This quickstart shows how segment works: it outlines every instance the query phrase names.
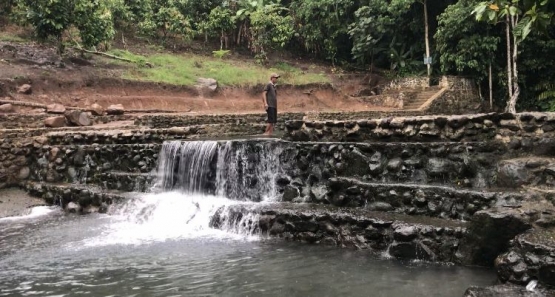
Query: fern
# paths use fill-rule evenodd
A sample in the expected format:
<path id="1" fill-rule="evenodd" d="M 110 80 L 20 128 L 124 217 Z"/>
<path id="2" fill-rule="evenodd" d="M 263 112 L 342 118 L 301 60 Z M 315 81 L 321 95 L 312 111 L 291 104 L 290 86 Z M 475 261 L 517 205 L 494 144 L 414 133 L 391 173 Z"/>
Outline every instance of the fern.
<path id="1" fill-rule="evenodd" d="M 555 82 L 549 81 L 542 81 L 532 89 L 538 93 L 536 100 L 537 99 L 545 109 L 552 111 L 555 111 Z"/>
<path id="2" fill-rule="evenodd" d="M 230 50 L 220 50 L 216 51 L 213 51 L 213 55 L 214 57 L 222 59 L 222 58 L 230 52 Z"/>
<path id="3" fill-rule="evenodd" d="M 533 88 L 533 90 L 539 93 L 537 97 L 537 100 L 546 100 L 555 99 L 555 82 L 547 81 L 542 81 Z"/>

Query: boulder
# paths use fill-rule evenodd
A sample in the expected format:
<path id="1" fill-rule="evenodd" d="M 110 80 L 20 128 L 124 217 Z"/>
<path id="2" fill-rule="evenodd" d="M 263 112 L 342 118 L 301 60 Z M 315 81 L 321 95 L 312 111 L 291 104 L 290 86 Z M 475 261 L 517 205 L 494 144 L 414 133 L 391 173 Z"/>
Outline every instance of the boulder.
<path id="1" fill-rule="evenodd" d="M 12 104 L 2 104 L 4 105 L 0 105 L 0 113 L 9 113 L 14 111 L 14 109 Z"/>
<path id="2" fill-rule="evenodd" d="M 78 204 L 73 202 L 69 202 L 67 206 L 66 207 L 66 211 L 70 213 L 79 213 L 81 210 L 81 206 Z"/>
<path id="3" fill-rule="evenodd" d="M 114 104 L 116 105 L 111 105 L 106 109 L 106 113 L 109 115 L 123 115 L 124 113 L 124 108 L 122 104 Z"/>
<path id="4" fill-rule="evenodd" d="M 18 93 L 23 94 L 31 94 L 32 92 L 32 86 L 28 84 L 24 84 L 20 86 L 19 86 L 17 90 Z"/>
<path id="5" fill-rule="evenodd" d="M 102 116 L 104 113 L 104 108 L 100 105 L 96 103 L 93 103 L 88 109 L 92 114 L 93 115 L 98 116 Z"/>
<path id="6" fill-rule="evenodd" d="M 63 114 L 66 112 L 66 108 L 61 104 L 58 104 L 54 103 L 56 104 L 51 104 L 46 106 L 47 113 L 58 114 Z"/>
<path id="7" fill-rule="evenodd" d="M 518 235 L 528 230 L 532 227 L 530 220 L 526 214 L 517 209 L 498 207 L 490 209 L 479 211 L 475 213 L 471 220 L 467 235 L 464 241 L 462 252 L 465 264 L 473 264 L 485 266 L 492 266 L 496 257 L 508 250 L 510 242 Z"/>
<path id="8" fill-rule="evenodd" d="M 66 122 L 65 117 L 63 116 L 58 116 L 54 117 L 50 117 L 45 119 L 44 121 L 44 125 L 47 127 L 49 127 L 56 128 L 65 126 Z"/>
<path id="9" fill-rule="evenodd" d="M 415 239 L 418 235 L 418 231 L 416 227 L 414 226 L 401 226 L 397 228 L 396 228 L 394 232 L 394 239 L 398 241 L 405 242 L 411 241 L 411 240 Z"/>
<path id="10" fill-rule="evenodd" d="M 65 116 L 70 123 L 78 126 L 88 126 L 92 125 L 92 122 L 89 117 L 87 113 L 78 110 L 74 110 L 65 113 Z"/>
<path id="11" fill-rule="evenodd" d="M 199 78 L 198 77 L 196 86 L 202 93 L 203 94 L 210 94 L 215 93 L 218 87 L 218 83 L 215 79 L 211 78 Z"/>

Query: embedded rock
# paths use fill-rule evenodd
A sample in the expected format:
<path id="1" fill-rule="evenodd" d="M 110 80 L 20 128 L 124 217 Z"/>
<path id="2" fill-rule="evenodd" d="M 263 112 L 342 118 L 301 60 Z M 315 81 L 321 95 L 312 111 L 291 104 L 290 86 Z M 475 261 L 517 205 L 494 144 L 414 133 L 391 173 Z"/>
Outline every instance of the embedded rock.
<path id="1" fill-rule="evenodd" d="M 65 113 L 65 116 L 69 122 L 77 126 L 88 126 L 92 125 L 92 122 L 89 117 L 87 113 L 78 110 L 74 110 Z"/>
<path id="2" fill-rule="evenodd" d="M 58 114 L 64 114 L 66 111 L 66 109 L 64 105 L 60 104 L 49 104 L 51 105 L 47 105 L 46 108 L 47 113 Z"/>
<path id="3" fill-rule="evenodd" d="M 116 105 L 111 105 L 106 109 L 106 113 L 109 115 L 123 115 L 124 113 L 124 108 L 122 104 L 114 104 Z"/>
<path id="4" fill-rule="evenodd" d="M 0 113 L 10 113 L 14 111 L 14 108 L 12 104 L 3 104 L 1 105 L 0 106 Z"/>
<path id="5" fill-rule="evenodd" d="M 66 122 L 66 118 L 63 116 L 58 116 L 54 117 L 50 117 L 45 119 L 44 121 L 44 125 L 47 127 L 49 127 L 56 128 L 65 126 Z"/>
<path id="6" fill-rule="evenodd" d="M 18 93 L 23 94 L 27 94 L 27 95 L 32 93 L 32 86 L 28 84 L 24 84 L 20 86 L 19 86 L 17 90 Z"/>

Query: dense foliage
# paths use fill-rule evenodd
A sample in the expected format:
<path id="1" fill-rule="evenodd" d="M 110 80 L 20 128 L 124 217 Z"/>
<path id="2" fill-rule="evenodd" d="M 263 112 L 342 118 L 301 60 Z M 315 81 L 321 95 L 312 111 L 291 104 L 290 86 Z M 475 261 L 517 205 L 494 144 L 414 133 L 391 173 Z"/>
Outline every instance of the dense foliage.
<path id="1" fill-rule="evenodd" d="M 355 66 L 360 69 L 383 69 L 385 74 L 394 76 L 423 75 L 427 74 L 423 59 L 429 55 L 432 61 L 429 73 L 433 76 L 445 74 L 471 77 L 480 82 L 485 98 L 491 85 L 495 102 L 513 112 L 516 106 L 522 109 L 555 109 L 555 0 L 351 0 L 81 0 L 7 0 L 0 3 L 0 17 L 6 17 L 33 28 L 37 38 L 58 40 L 62 51 L 64 43 L 73 42 L 88 49 L 102 43 L 108 44 L 116 36 L 141 37 L 156 42 L 184 42 L 194 39 L 214 45 L 220 49 L 248 49 L 259 61 L 264 62 L 272 51 L 283 50 L 328 60 L 335 64 Z"/>

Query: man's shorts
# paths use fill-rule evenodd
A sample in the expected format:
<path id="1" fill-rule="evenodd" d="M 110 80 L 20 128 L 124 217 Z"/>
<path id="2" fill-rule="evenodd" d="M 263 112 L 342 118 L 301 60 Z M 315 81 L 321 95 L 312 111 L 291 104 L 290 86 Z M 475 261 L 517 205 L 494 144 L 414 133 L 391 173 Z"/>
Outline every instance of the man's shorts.
<path id="1" fill-rule="evenodd" d="M 277 108 L 273 107 L 268 107 L 267 109 L 267 113 L 268 119 L 267 117 L 267 122 L 271 124 L 275 124 L 277 121 Z"/>

